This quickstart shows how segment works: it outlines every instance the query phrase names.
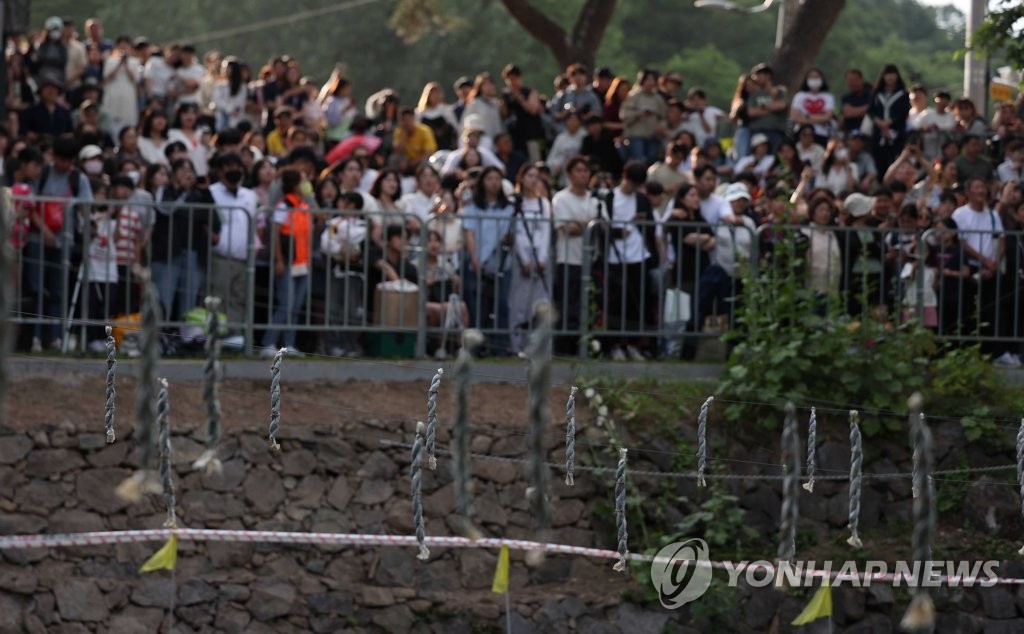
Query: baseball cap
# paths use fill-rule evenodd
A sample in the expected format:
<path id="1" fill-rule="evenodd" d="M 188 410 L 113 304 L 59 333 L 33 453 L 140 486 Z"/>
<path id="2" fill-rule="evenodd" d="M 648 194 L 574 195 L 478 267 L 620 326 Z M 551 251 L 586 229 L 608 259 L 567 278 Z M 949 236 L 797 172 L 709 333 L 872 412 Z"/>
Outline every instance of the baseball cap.
<path id="1" fill-rule="evenodd" d="M 102 156 L 102 149 L 98 146 L 94 144 L 90 144 L 83 147 L 79 152 L 78 157 L 80 161 L 85 161 Z"/>
<path id="2" fill-rule="evenodd" d="M 742 183 L 732 183 L 726 188 L 725 197 L 728 202 L 732 202 L 736 200 L 743 199 L 750 201 L 751 197 L 747 186 Z"/>
<path id="3" fill-rule="evenodd" d="M 851 217 L 858 218 L 865 216 L 871 211 L 875 203 L 875 198 L 859 193 L 851 193 L 844 201 L 844 209 L 849 213 Z"/>
<path id="4" fill-rule="evenodd" d="M 762 72 L 765 72 L 769 74 L 773 74 L 773 70 L 771 66 L 765 63 L 759 63 L 752 68 L 749 75 L 755 75 Z"/>
<path id="5" fill-rule="evenodd" d="M 472 87 L 473 83 L 467 76 L 461 76 L 457 79 L 456 79 L 452 87 L 457 91 L 461 88 L 466 87 Z"/>

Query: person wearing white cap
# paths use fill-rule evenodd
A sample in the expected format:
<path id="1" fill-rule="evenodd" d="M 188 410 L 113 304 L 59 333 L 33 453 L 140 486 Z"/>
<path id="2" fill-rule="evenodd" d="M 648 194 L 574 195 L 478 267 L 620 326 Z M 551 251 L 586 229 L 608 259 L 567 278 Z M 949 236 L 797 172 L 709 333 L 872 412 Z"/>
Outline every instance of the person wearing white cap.
<path id="1" fill-rule="evenodd" d="M 468 149 L 472 149 L 478 152 L 483 166 L 493 166 L 505 173 L 505 166 L 493 152 L 483 146 L 481 141 L 484 134 L 484 130 L 480 118 L 467 112 L 463 122 L 460 148 L 449 153 L 441 170 L 442 176 L 454 173 L 457 169 Z"/>
<path id="2" fill-rule="evenodd" d="M 863 311 L 870 307 L 878 317 L 884 317 L 886 313 L 885 302 L 885 289 L 883 288 L 884 246 L 881 233 L 873 230 L 869 225 L 876 202 L 875 198 L 859 193 L 852 193 L 844 199 L 843 208 L 849 217 L 851 226 L 855 230 L 843 235 L 847 272 L 844 276 L 848 285 L 848 313 L 856 319 L 861 318 Z M 866 294 L 869 306 L 864 306 L 861 301 Z"/>
<path id="3" fill-rule="evenodd" d="M 729 185 L 725 193 L 725 199 L 732 209 L 732 223 L 718 225 L 715 229 L 715 247 L 711 254 L 711 266 L 704 270 L 699 281 L 697 327 L 701 328 L 708 315 L 730 315 L 733 309 L 733 298 L 739 295 L 739 277 L 742 272 L 739 267 L 744 262 L 750 263 L 753 253 L 753 246 L 756 224 L 746 213 L 751 203 L 751 196 L 746 185 L 740 181 Z"/>
<path id="4" fill-rule="evenodd" d="M 768 135 L 761 133 L 757 133 L 752 136 L 750 145 L 751 153 L 738 161 L 734 167 L 734 173 L 739 174 L 749 171 L 753 172 L 763 184 L 766 177 L 775 165 L 775 157 L 771 150 L 771 144 Z"/>
<path id="5" fill-rule="evenodd" d="M 97 177 L 102 173 L 104 165 L 102 149 L 99 146 L 90 144 L 83 147 L 79 152 L 78 157 L 79 163 L 83 171 L 91 177 Z"/>

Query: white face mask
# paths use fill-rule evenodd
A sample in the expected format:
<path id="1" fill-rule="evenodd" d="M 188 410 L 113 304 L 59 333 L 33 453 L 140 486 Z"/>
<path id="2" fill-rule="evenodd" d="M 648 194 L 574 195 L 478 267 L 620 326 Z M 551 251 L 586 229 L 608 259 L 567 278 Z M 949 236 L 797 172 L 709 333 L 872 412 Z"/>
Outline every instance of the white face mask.
<path id="1" fill-rule="evenodd" d="M 836 150 L 835 154 L 835 158 L 840 161 L 846 161 L 848 158 L 848 153 L 845 148 L 841 148 Z"/>
<path id="2" fill-rule="evenodd" d="M 101 173 L 103 168 L 103 163 L 102 159 L 89 159 L 83 163 L 83 170 L 87 173 L 91 175 L 96 175 Z"/>
<path id="3" fill-rule="evenodd" d="M 137 170 L 131 170 L 124 173 L 132 180 L 133 184 L 138 185 L 139 180 L 140 176 L 140 172 Z"/>
<path id="4" fill-rule="evenodd" d="M 807 81 L 808 88 L 812 90 L 817 90 L 821 89 L 823 83 L 821 78 L 809 78 Z"/>

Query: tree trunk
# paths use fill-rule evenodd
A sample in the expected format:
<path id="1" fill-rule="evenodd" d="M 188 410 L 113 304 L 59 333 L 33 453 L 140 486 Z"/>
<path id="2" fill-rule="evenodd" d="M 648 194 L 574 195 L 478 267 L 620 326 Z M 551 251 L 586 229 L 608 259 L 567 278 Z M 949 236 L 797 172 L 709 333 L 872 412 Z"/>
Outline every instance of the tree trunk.
<path id="1" fill-rule="evenodd" d="M 560 67 L 564 68 L 573 63 L 583 63 L 593 70 L 596 54 L 605 31 L 615 11 L 617 0 L 586 0 L 578 15 L 573 29 L 570 34 L 527 0 L 502 0 L 502 3 L 513 18 L 532 36 L 547 47 L 552 53 Z"/>
<path id="2" fill-rule="evenodd" d="M 827 36 L 845 5 L 845 0 L 803 0 L 799 3 L 794 0 L 781 0 L 787 3 L 787 14 L 781 47 L 775 53 L 772 60 L 775 84 L 785 85 L 791 94 L 798 88 L 805 74 L 811 67 Z"/>

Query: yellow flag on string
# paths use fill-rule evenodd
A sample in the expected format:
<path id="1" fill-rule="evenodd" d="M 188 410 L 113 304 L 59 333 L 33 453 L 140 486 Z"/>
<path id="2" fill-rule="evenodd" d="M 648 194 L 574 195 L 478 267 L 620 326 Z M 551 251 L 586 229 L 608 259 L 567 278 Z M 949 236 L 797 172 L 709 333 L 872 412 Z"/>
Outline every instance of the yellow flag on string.
<path id="1" fill-rule="evenodd" d="M 507 593 L 509 589 L 510 560 L 509 555 L 509 549 L 507 545 L 502 545 L 500 551 L 496 569 L 492 586 L 492 592 L 497 593 Z"/>
<path id="2" fill-rule="evenodd" d="M 172 535 L 167 542 L 146 561 L 138 571 L 142 573 L 165 569 L 168 570 L 175 570 L 177 562 L 177 555 L 178 539 L 177 535 Z"/>
<path id="3" fill-rule="evenodd" d="M 832 607 L 831 590 L 827 582 L 818 589 L 802 612 L 792 621 L 792 625 L 805 625 L 814 621 L 820 618 L 831 617 L 832 613 Z"/>

